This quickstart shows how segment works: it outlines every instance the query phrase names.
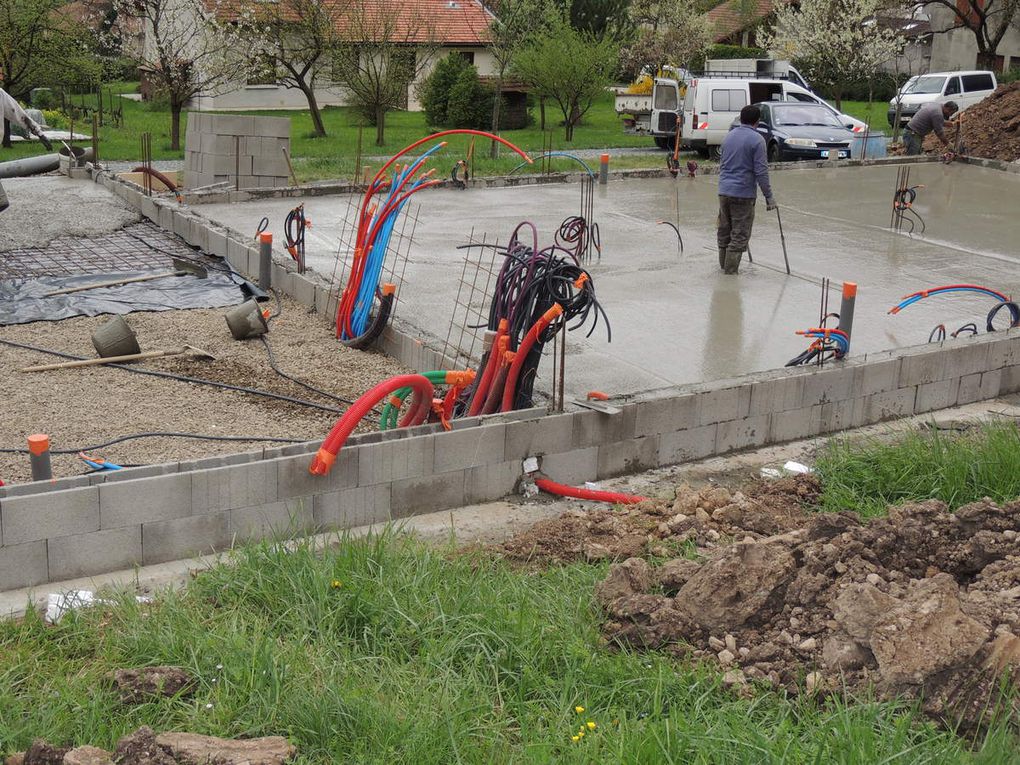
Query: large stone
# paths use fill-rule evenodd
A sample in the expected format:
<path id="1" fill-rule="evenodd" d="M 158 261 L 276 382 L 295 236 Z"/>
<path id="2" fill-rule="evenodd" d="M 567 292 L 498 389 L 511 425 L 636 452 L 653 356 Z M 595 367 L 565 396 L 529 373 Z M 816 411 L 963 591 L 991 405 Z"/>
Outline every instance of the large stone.
<path id="1" fill-rule="evenodd" d="M 110 752 L 97 747 L 85 745 L 71 750 L 64 755 L 63 761 L 63 765 L 114 765 L 114 761 Z"/>
<path id="2" fill-rule="evenodd" d="M 742 625 L 763 607 L 777 587 L 786 582 L 795 570 L 796 563 L 789 549 L 781 544 L 741 543 L 726 548 L 716 557 L 702 565 L 678 592 L 676 599 L 677 606 L 686 609 L 694 621 L 711 632 L 727 632 Z"/>
<path id="3" fill-rule="evenodd" d="M 665 592 L 672 594 L 677 592 L 700 568 L 701 564 L 696 561 L 688 559 L 675 559 L 666 562 L 656 570 L 658 582 Z"/>
<path id="4" fill-rule="evenodd" d="M 645 560 L 640 558 L 630 558 L 621 563 L 612 565 L 606 578 L 596 586 L 596 597 L 603 606 L 607 606 L 622 597 L 646 592 L 651 588 L 652 576 L 651 568 Z"/>
<path id="5" fill-rule="evenodd" d="M 828 669 L 845 671 L 856 670 L 866 665 L 872 658 L 869 650 L 858 643 L 845 634 L 833 634 L 824 641 L 822 649 L 822 662 Z"/>
<path id="6" fill-rule="evenodd" d="M 165 733 L 156 737 L 156 743 L 164 750 L 170 752 L 180 765 L 244 765 L 281 765 L 292 759 L 296 753 L 296 748 L 284 738 L 278 736 L 241 740 L 230 740 L 188 733 Z"/>
<path id="7" fill-rule="evenodd" d="M 906 598 L 874 623 L 869 645 L 878 662 L 880 676 L 885 682 L 895 685 L 921 685 L 933 674 L 968 661 L 981 649 L 990 636 L 990 629 L 961 611 L 957 584 L 949 574 L 939 574 L 933 577 L 915 582 Z"/>
<path id="8" fill-rule="evenodd" d="M 851 638 L 865 645 L 869 642 L 875 623 L 890 612 L 900 601 L 884 593 L 871 584 L 857 583 L 847 586 L 832 603 L 833 618 Z"/>

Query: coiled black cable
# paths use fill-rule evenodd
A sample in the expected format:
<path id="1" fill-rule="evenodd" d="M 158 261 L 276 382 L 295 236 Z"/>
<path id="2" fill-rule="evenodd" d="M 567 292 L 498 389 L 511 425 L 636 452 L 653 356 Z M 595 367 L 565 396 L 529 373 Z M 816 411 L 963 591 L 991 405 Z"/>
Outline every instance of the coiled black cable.
<path id="1" fill-rule="evenodd" d="M 993 321 L 996 316 L 1003 308 L 1007 309 L 1010 315 L 1010 321 L 1009 328 L 1020 326 L 1020 306 L 1010 300 L 996 304 L 989 312 L 986 318 L 986 332 L 996 332 Z"/>

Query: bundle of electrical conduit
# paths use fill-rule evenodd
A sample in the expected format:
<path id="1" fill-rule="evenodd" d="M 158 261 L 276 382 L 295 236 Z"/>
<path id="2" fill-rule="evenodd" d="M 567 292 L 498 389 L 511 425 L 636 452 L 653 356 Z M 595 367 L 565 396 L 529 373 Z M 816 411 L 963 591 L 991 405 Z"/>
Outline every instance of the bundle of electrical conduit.
<path id="1" fill-rule="evenodd" d="M 929 297 L 958 292 L 973 293 L 993 298 L 999 302 L 986 315 L 986 332 L 995 332 L 994 320 L 998 313 L 1004 308 L 1008 311 L 1010 318 L 1009 328 L 1020 326 L 1020 307 L 1006 295 L 996 290 L 980 285 L 963 283 L 935 287 L 924 290 L 920 290 L 904 297 L 899 304 L 889 309 L 888 314 L 895 315 L 905 308 Z M 940 324 L 929 334 L 929 343 L 937 339 L 945 339 L 945 326 Z M 963 332 L 969 332 L 973 326 L 973 334 L 977 334 L 977 328 L 971 323 L 967 323 L 951 334 L 954 338 Z M 941 337 L 937 336 L 941 328 Z"/>
<path id="2" fill-rule="evenodd" d="M 394 225 L 407 201 L 414 193 L 442 182 L 431 178 L 434 169 L 418 174 L 421 168 L 431 155 L 446 145 L 446 141 L 438 143 L 409 164 L 397 167 L 389 179 L 386 173 L 397 160 L 423 144 L 450 135 L 464 134 L 486 137 L 504 144 L 522 157 L 527 163 L 532 161 L 525 152 L 503 138 L 484 131 L 457 129 L 436 133 L 412 143 L 389 159 L 369 184 L 358 211 L 355 244 L 350 273 L 338 304 L 335 335 L 352 348 L 366 348 L 381 334 L 389 318 L 395 295 L 395 286 L 379 284 Z M 388 188 L 386 196 L 381 202 L 372 200 Z M 379 303 L 373 319 L 370 312 L 377 299 Z"/>

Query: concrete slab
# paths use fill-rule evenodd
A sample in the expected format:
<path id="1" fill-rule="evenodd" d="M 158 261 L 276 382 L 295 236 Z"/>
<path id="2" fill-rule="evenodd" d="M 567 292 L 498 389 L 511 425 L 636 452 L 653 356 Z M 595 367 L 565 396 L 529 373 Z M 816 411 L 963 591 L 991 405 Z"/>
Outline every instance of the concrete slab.
<path id="1" fill-rule="evenodd" d="M 943 322 L 949 331 L 974 320 L 982 330 L 992 302 L 980 296 L 961 294 L 929 298 L 892 317 L 885 313 L 908 292 L 955 282 L 981 283 L 1008 293 L 1020 290 L 1020 270 L 1011 222 L 1020 193 L 1020 177 L 973 166 L 927 164 L 911 166 L 911 184 L 922 184 L 914 209 L 927 221 L 926 233 L 912 236 L 888 230 L 897 166 L 784 169 L 771 174 L 780 205 L 793 277 L 785 275 L 777 219 L 759 203 L 751 249 L 755 264 L 745 262 L 738 277 L 726 277 L 718 270 L 715 232 L 717 177 L 622 180 L 596 189 L 595 215 L 600 227 L 604 256 L 589 267 L 614 329 L 610 344 L 602 326 L 588 340 L 576 331 L 567 340 L 567 395 L 582 396 L 592 388 L 618 394 L 720 378 L 779 367 L 807 346 L 794 331 L 818 325 L 822 277 L 832 278 L 828 310 L 839 311 L 839 282 L 856 281 L 859 286 L 852 352 L 857 355 L 924 342 L 935 325 Z M 396 316 L 434 339 L 447 337 L 465 252 L 455 248 L 473 236 L 505 240 L 519 221 L 531 220 L 540 228 L 542 246 L 552 243 L 555 230 L 565 217 L 579 213 L 580 189 L 576 183 L 509 188 L 428 191 L 415 198 L 422 208 Z M 240 232 L 252 231 L 266 214 L 279 238 L 285 213 L 302 201 L 316 226 L 307 233 L 307 264 L 326 276 L 336 273 L 339 227 L 349 203 L 348 197 L 308 197 L 201 206 L 202 213 Z M 677 201 L 685 251 L 680 254 L 674 233 L 656 221 L 676 219 Z M 546 358 L 537 387 L 548 386 L 551 370 Z"/>

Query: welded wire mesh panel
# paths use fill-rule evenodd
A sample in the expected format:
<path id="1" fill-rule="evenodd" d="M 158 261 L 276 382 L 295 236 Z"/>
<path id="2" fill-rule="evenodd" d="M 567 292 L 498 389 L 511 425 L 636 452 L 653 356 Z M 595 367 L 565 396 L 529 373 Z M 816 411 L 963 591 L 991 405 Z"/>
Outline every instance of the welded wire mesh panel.
<path id="1" fill-rule="evenodd" d="M 467 242 L 459 248 L 465 253 L 459 278 L 457 293 L 443 349 L 444 355 L 456 361 L 458 365 L 468 366 L 479 361 L 483 352 L 483 341 L 488 321 L 491 291 L 498 275 L 499 259 L 498 240 L 489 241 L 485 233 L 479 239 L 472 228 Z"/>

